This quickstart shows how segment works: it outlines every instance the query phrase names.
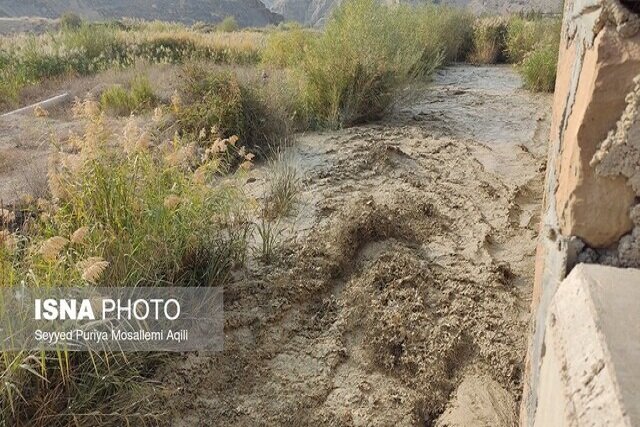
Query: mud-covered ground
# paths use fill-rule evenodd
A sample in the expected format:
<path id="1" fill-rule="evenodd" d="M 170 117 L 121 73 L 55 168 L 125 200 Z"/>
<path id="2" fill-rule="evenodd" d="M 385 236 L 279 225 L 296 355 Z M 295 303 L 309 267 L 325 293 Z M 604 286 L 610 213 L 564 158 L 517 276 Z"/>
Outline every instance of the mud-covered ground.
<path id="1" fill-rule="evenodd" d="M 511 68 L 459 66 L 440 71 L 435 83 L 413 107 L 400 110 L 383 122 L 337 132 L 302 136 L 290 153 L 305 179 L 298 213 L 282 234 L 288 238 L 273 265 L 254 263 L 225 288 L 225 351 L 217 354 L 187 354 L 163 368 L 157 377 L 163 394 L 162 408 L 177 426 L 270 426 L 274 425 L 353 426 L 506 426 L 515 425 L 521 384 L 536 233 L 541 195 L 550 97 L 527 93 Z M 259 167 L 247 184 L 248 191 L 259 193 L 267 172 Z"/>

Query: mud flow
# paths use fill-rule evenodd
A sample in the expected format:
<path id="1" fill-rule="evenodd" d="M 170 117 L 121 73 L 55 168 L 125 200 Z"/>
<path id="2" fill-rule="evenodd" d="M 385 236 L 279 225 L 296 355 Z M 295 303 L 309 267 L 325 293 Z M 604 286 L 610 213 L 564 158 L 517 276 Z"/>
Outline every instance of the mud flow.
<path id="1" fill-rule="evenodd" d="M 526 93 L 511 68 L 458 66 L 440 71 L 433 86 L 410 108 L 403 109 L 384 122 L 337 132 L 303 136 L 291 153 L 304 177 L 305 186 L 297 216 L 289 222 L 285 248 L 272 267 L 255 264 L 225 288 L 226 341 L 224 353 L 187 355 L 165 367 L 158 377 L 165 394 L 163 409 L 171 414 L 175 426 L 213 425 L 266 426 L 281 425 L 346 426 L 515 425 L 521 386 L 534 252 L 543 179 L 550 97 Z M 247 187 L 263 185 L 265 171 L 258 169 Z"/>

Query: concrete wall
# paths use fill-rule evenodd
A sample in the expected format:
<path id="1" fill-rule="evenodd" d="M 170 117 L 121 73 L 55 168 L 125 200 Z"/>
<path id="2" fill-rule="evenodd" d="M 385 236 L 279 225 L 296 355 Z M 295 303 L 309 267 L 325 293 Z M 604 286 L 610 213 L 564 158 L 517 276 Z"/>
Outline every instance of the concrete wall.
<path id="1" fill-rule="evenodd" d="M 546 331 L 540 371 L 539 401 L 533 424 L 537 427 L 583 426 L 640 426 L 640 370 L 637 364 L 640 357 L 640 270 L 636 270 L 581 264 L 563 281 L 552 301 L 546 321 Z"/>
<path id="2" fill-rule="evenodd" d="M 640 267 L 640 209 L 637 205 L 640 198 L 640 133 L 638 112 L 640 83 L 636 78 L 640 73 L 640 17 L 619 0 L 566 0 L 551 132 L 544 203 L 537 257 L 532 310 L 533 316 L 527 360 L 521 418 L 522 426 L 533 426 L 539 402 L 545 333 L 550 306 L 560 283 L 577 263 L 605 264 L 623 267 Z"/>

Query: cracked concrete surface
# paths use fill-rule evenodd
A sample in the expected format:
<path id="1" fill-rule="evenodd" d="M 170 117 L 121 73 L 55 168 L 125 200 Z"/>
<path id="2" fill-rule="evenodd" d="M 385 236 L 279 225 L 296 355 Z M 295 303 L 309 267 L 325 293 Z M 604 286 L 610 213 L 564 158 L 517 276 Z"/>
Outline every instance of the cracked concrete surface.
<path id="1" fill-rule="evenodd" d="M 636 197 L 640 197 L 640 143 L 640 75 L 634 79 L 635 87 L 626 97 L 627 106 L 617 124 L 615 129 L 611 131 L 592 159 L 590 165 L 595 168 L 597 174 L 604 176 L 623 176 L 635 193 Z M 629 218 L 633 224 L 633 230 L 624 236 L 610 248 L 596 249 L 584 247 L 578 258 L 578 262 L 602 264 L 623 267 L 640 267 L 640 203 L 629 209 Z"/>
<path id="2" fill-rule="evenodd" d="M 640 19 L 635 10 L 618 0 L 570 0 L 565 3 L 565 10 L 549 150 L 549 156 L 532 304 L 534 319 L 531 332 L 521 416 L 521 426 L 532 426 L 540 394 L 540 367 L 544 352 L 546 321 L 551 303 L 560 283 L 577 263 L 584 262 L 630 267 L 640 265 L 640 228 L 638 224 L 640 209 L 636 207 L 638 194 L 628 182 L 637 180 L 638 158 L 634 157 L 637 150 L 637 125 L 629 126 L 637 120 L 637 94 L 625 99 L 626 93 L 638 91 L 638 82 L 634 80 L 640 69 Z M 621 129 L 609 135 L 624 113 Z M 600 154 L 605 140 L 609 141 L 604 154 Z M 599 166 L 591 162 L 596 156 Z M 633 139 L 635 144 L 626 144 Z"/>

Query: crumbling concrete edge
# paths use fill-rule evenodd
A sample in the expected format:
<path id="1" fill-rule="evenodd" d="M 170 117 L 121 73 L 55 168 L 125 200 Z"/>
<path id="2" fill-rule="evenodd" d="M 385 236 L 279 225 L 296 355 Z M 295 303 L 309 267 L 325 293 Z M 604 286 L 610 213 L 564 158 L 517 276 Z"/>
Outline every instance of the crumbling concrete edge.
<path id="1" fill-rule="evenodd" d="M 636 395 L 638 376 L 628 375 L 630 369 L 635 371 L 635 360 L 639 346 L 624 344 L 626 336 L 636 342 L 637 334 L 633 332 L 633 323 L 619 324 L 621 319 L 629 318 L 637 305 L 637 288 L 634 282 L 638 277 L 638 270 L 628 270 L 597 265 L 582 264 L 576 267 L 561 284 L 551 304 L 546 322 L 545 352 L 541 369 L 541 399 L 534 426 L 577 426 L 592 425 L 633 426 L 632 418 L 637 419 L 638 406 Z M 622 330 L 621 334 L 615 335 L 615 330 Z M 631 293 L 633 298 L 624 298 Z"/>
<path id="2" fill-rule="evenodd" d="M 532 311 L 534 315 L 530 326 L 529 343 L 526 360 L 523 396 L 521 405 L 520 426 L 532 426 L 535 420 L 535 415 L 538 404 L 537 392 L 540 380 L 540 366 L 544 352 L 545 326 L 551 302 L 560 284 L 577 263 L 585 247 L 584 243 L 576 237 L 562 235 L 557 208 L 556 194 L 559 183 L 559 160 L 566 131 L 575 103 L 586 52 L 593 47 L 596 37 L 607 26 L 614 27 L 621 37 L 633 37 L 640 29 L 640 18 L 624 8 L 618 0 L 567 0 L 565 4 L 565 18 L 563 23 L 560 64 L 565 60 L 570 67 L 570 73 L 561 90 L 557 90 L 563 83 L 557 80 L 555 108 L 563 111 L 554 111 L 556 122 L 550 137 L 544 200 L 536 262 L 536 271 L 532 302 Z"/>
<path id="3" fill-rule="evenodd" d="M 557 162 L 561 149 L 561 143 L 575 100 L 586 49 L 591 47 L 579 42 L 576 47 L 575 58 L 572 66 L 571 79 L 565 100 L 557 135 L 550 136 L 542 213 L 538 246 L 534 288 L 531 308 L 534 315 L 530 325 L 528 349 L 525 364 L 524 392 L 521 405 L 520 426 L 533 426 L 537 404 L 537 391 L 539 382 L 539 365 L 541 361 L 544 341 L 546 315 L 554 295 L 559 285 L 566 276 L 570 260 L 571 242 L 560 234 L 560 227 L 556 207 L 556 193 L 558 185 Z M 598 4 L 597 0 L 586 0 L 575 4 L 570 1 L 566 2 L 564 15 L 570 18 L 563 23 L 561 45 L 562 53 L 566 54 L 571 43 L 579 34 L 591 30 L 585 26 L 580 25 L 578 18 L 583 14 L 595 13 L 594 6 Z M 578 38 L 584 40 L 590 40 L 592 44 L 595 38 L 594 34 L 590 36 L 584 35 Z"/>

